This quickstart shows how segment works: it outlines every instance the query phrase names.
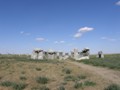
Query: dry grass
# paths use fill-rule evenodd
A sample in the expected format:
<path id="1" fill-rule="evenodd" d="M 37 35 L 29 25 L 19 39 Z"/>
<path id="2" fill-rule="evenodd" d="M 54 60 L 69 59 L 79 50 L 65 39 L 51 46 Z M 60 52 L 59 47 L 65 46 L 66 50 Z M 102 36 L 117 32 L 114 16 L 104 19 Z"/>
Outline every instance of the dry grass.
<path id="1" fill-rule="evenodd" d="M 82 89 L 85 90 L 102 90 L 107 86 L 109 85 L 109 81 L 105 81 L 105 80 L 98 76 L 92 75 L 92 73 L 82 69 L 74 65 L 69 64 L 71 63 L 61 62 L 57 62 L 51 61 L 47 62 L 27 61 L 21 61 L 23 60 L 17 61 L 16 59 L 12 58 L 11 59 L 7 58 L 9 59 L 0 59 L 0 83 L 7 81 L 19 83 L 23 83 L 27 85 L 24 90 L 37 90 L 42 87 L 45 87 L 49 89 L 50 90 L 76 90 L 76 88 L 74 88 L 75 82 L 76 84 L 76 79 L 68 81 L 64 80 L 66 78 L 64 77 L 69 77 L 69 75 L 70 75 L 76 78 L 78 83 L 83 83 L 87 80 L 88 82 L 89 80 L 96 83 L 96 85 L 94 86 L 87 86 Z M 35 82 L 37 77 L 47 77 L 49 79 L 48 83 L 43 84 Z M 11 87 L 7 87 L 0 85 L 0 90 L 13 90 L 13 88 Z M 65 70 L 66 70 L 67 67 L 68 72 L 70 69 L 70 73 L 68 74 L 62 71 Z"/>

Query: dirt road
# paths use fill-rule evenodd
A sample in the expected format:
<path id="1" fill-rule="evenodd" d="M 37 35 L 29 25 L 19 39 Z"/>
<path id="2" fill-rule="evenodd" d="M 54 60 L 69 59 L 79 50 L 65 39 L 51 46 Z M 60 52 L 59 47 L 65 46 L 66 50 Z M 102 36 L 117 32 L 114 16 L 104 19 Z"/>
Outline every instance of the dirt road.
<path id="1" fill-rule="evenodd" d="M 120 85 L 120 71 L 113 70 L 105 68 L 92 66 L 91 65 L 87 65 L 85 64 L 72 61 L 67 61 L 67 62 L 78 66 L 79 67 L 89 71 L 90 72 L 97 75 L 100 75 L 103 79 L 108 80 L 113 83 L 118 84 Z"/>

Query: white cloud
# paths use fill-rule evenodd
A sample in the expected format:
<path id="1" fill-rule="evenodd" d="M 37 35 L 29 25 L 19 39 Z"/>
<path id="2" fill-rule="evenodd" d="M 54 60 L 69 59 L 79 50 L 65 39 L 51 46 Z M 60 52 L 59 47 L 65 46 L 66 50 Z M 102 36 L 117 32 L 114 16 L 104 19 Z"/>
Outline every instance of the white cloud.
<path id="1" fill-rule="evenodd" d="M 66 42 L 64 41 L 56 41 L 53 43 L 57 44 L 61 44 Z"/>
<path id="2" fill-rule="evenodd" d="M 116 4 L 116 5 L 120 6 L 120 2 L 119 0 Z"/>
<path id="3" fill-rule="evenodd" d="M 78 38 L 82 36 L 84 33 L 94 30 L 94 28 L 90 27 L 83 27 L 81 28 L 80 28 L 76 34 L 75 33 L 74 38 Z"/>
<path id="4" fill-rule="evenodd" d="M 94 28 L 90 27 L 84 27 L 82 28 L 81 28 L 77 31 L 80 32 L 86 32 L 94 30 Z"/>
<path id="5" fill-rule="evenodd" d="M 36 38 L 36 41 L 41 41 L 39 42 L 44 41 L 47 39 L 43 38 Z"/>
<path id="6" fill-rule="evenodd" d="M 75 34 L 74 37 L 77 38 L 81 37 L 82 35 L 82 33 L 79 33 L 79 32 Z"/>
<path id="7" fill-rule="evenodd" d="M 110 38 L 106 37 L 101 37 L 101 39 L 109 41 L 117 41 L 117 39 Z"/>

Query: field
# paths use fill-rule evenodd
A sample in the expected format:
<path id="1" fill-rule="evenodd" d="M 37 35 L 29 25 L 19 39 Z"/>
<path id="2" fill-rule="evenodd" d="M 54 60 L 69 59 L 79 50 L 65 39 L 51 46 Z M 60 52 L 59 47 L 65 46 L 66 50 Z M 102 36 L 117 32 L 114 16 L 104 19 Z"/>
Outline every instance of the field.
<path id="1" fill-rule="evenodd" d="M 30 59 L 30 57 L 25 55 L 20 56 L 18 55 L 0 55 L 0 90 L 112 90 L 110 89 L 104 89 L 110 85 L 111 85 L 110 88 L 119 88 L 113 90 L 119 90 L 120 88 L 116 86 L 111 82 L 110 81 L 105 79 L 100 76 L 93 73 L 92 72 L 80 67 L 70 63 L 68 63 L 69 59 L 68 61 L 50 60 L 42 60 L 44 61 L 34 60 Z"/>
<path id="2" fill-rule="evenodd" d="M 116 69 L 120 70 L 120 54 L 113 54 L 109 55 L 105 55 L 105 58 L 103 59 L 99 59 L 95 57 L 97 56 L 92 55 L 94 56 L 91 56 L 90 60 L 85 60 L 79 61 L 85 63 L 86 64 L 90 64 L 94 66 L 98 66 L 107 67 L 111 69 Z"/>

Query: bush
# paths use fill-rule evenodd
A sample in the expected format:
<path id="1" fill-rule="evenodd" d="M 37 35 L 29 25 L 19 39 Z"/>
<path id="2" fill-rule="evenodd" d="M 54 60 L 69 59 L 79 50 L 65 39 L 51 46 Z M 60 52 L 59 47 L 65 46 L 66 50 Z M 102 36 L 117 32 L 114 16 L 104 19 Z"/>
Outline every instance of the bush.
<path id="1" fill-rule="evenodd" d="M 28 85 L 23 83 L 18 83 L 7 81 L 0 83 L 1 86 L 9 87 L 13 87 L 14 90 L 22 90 Z"/>
<path id="2" fill-rule="evenodd" d="M 120 90 L 120 86 L 119 86 L 115 84 L 112 84 L 110 85 L 106 88 L 103 90 Z"/>
<path id="3" fill-rule="evenodd" d="M 79 88 L 83 88 L 83 83 L 77 83 L 79 82 L 75 83 L 74 88 L 78 89 Z"/>
<path id="4" fill-rule="evenodd" d="M 82 75 L 79 75 L 78 78 L 81 79 L 86 79 L 86 76 Z"/>
<path id="5" fill-rule="evenodd" d="M 71 76 L 67 76 L 63 79 L 66 81 L 76 81 L 78 79 L 76 78 L 75 77 L 70 75 Z"/>
<path id="6" fill-rule="evenodd" d="M 41 68 L 36 68 L 37 71 L 41 71 Z"/>
<path id="7" fill-rule="evenodd" d="M 39 89 L 41 90 L 50 90 L 48 87 L 44 86 Z"/>
<path id="8" fill-rule="evenodd" d="M 64 72 L 67 74 L 71 74 L 72 71 L 71 70 L 66 68 L 67 69 L 63 69 L 63 73 Z"/>
<path id="9" fill-rule="evenodd" d="M 64 86 L 61 86 L 57 89 L 60 90 L 65 90 Z"/>
<path id="10" fill-rule="evenodd" d="M 21 75 L 20 80 L 26 80 L 28 79 L 24 76 L 22 76 Z"/>
<path id="11" fill-rule="evenodd" d="M 23 71 L 20 73 L 24 74 L 27 72 Z"/>
<path id="12" fill-rule="evenodd" d="M 95 86 L 97 84 L 91 81 L 85 81 L 84 84 L 86 86 Z"/>
<path id="13" fill-rule="evenodd" d="M 35 87 L 30 90 L 50 90 L 48 87 L 44 86 L 40 87 Z"/>
<path id="14" fill-rule="evenodd" d="M 12 86 L 13 83 L 9 81 L 5 81 L 5 82 L 0 83 L 1 86 L 9 87 Z"/>
<path id="15" fill-rule="evenodd" d="M 23 83 L 14 83 L 13 85 L 13 89 L 16 90 L 21 90 L 25 89 L 25 88 L 27 85 Z"/>
<path id="16" fill-rule="evenodd" d="M 45 84 L 48 83 L 49 79 L 45 77 L 38 77 L 36 80 L 37 82 L 41 84 Z"/>

